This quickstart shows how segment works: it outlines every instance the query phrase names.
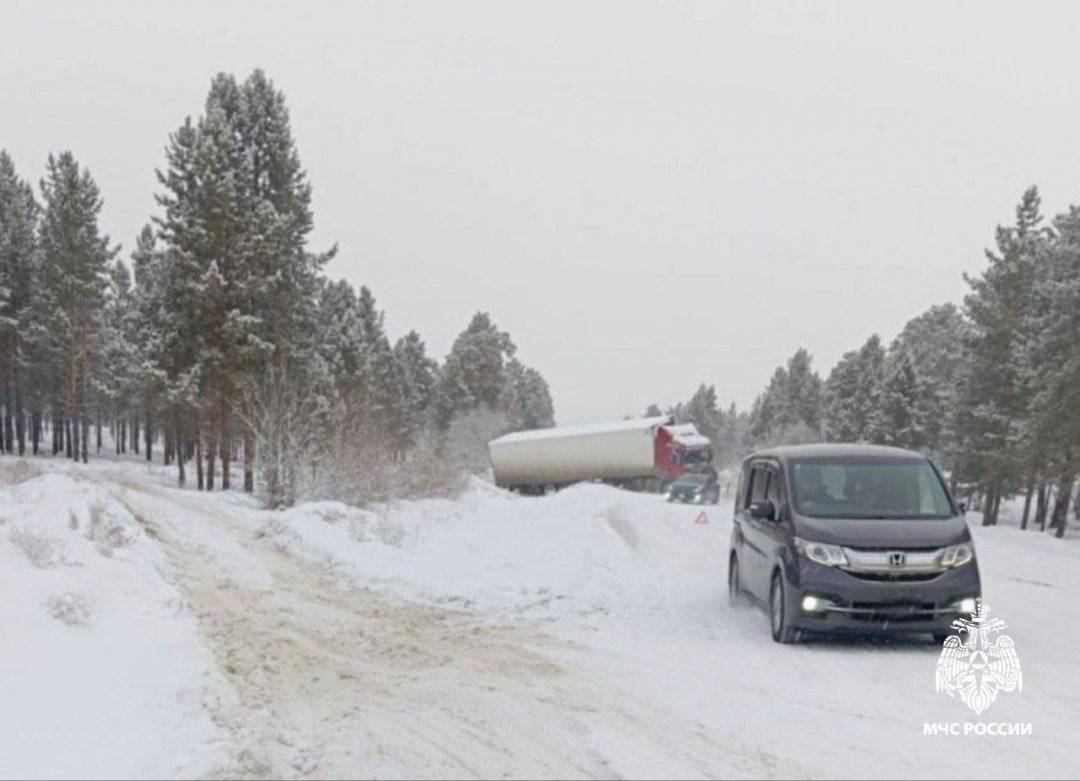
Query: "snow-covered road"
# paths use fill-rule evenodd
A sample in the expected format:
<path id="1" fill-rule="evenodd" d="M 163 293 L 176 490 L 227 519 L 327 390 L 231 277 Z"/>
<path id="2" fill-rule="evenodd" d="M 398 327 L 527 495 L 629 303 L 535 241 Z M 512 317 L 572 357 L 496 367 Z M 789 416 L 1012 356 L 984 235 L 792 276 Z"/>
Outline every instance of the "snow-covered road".
<path id="1" fill-rule="evenodd" d="M 50 465 L 45 475 L 0 486 L 0 565 L 6 597 L 0 612 L 4 625 L 48 637 L 55 665 L 111 632 L 128 632 L 143 654 L 151 641 L 121 617 L 136 610 L 136 587 L 120 578 L 128 570 L 159 578 L 141 609 L 148 632 L 172 632 L 177 639 L 154 650 L 164 682 L 136 697 L 117 679 L 119 709 L 75 702 L 75 714 L 114 721 L 94 729 L 124 733 L 142 714 L 158 713 L 152 744 L 133 760 L 118 743 L 90 750 L 78 739 L 80 722 L 59 718 L 51 734 L 46 720 L 0 719 L 0 776 L 117 775 L 344 777 L 1060 777 L 1080 774 L 1070 735 L 1080 713 L 1080 677 L 1072 661 L 1080 640 L 1074 597 L 1080 585 L 1080 545 L 1010 528 L 975 529 L 986 598 L 1014 638 L 1024 669 L 1024 692 L 1004 695 L 980 718 L 933 688 L 938 649 L 924 639 L 890 642 L 820 640 L 780 647 L 770 641 L 763 614 L 727 607 L 724 582 L 730 506 L 706 507 L 709 524 L 694 523 L 699 509 L 599 486 L 581 486 L 544 498 L 519 498 L 477 483 L 458 501 L 397 502 L 366 512 L 335 503 L 310 504 L 282 513 L 261 512 L 244 496 L 178 491 L 158 468 L 117 464 L 83 468 Z M 32 511 L 62 515 L 49 532 L 73 551 L 87 535 L 70 527 L 67 511 L 95 503 L 127 522 L 133 539 L 102 563 L 86 553 L 85 567 L 33 567 L 8 532 Z M 92 577 L 101 594 L 89 626 L 61 626 L 40 611 L 40 600 L 60 582 Z M 21 661 L 13 643 L 4 643 L 0 671 L 20 674 L 0 687 L 5 705 L 50 684 L 47 672 Z M 924 736 L 924 722 L 1032 722 L 1031 736 Z"/>

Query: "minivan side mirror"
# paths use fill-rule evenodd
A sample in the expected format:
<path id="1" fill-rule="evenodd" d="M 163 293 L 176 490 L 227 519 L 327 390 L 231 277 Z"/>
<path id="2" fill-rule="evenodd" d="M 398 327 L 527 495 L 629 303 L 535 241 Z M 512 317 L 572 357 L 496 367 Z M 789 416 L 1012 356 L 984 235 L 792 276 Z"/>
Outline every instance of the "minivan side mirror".
<path id="1" fill-rule="evenodd" d="M 776 520 L 776 510 L 775 506 L 771 500 L 760 500 L 751 502 L 749 509 L 751 517 L 757 519 L 771 521 Z"/>
<path id="2" fill-rule="evenodd" d="M 958 508 L 961 514 L 965 514 L 967 511 L 967 501 L 962 501 L 958 503 Z"/>

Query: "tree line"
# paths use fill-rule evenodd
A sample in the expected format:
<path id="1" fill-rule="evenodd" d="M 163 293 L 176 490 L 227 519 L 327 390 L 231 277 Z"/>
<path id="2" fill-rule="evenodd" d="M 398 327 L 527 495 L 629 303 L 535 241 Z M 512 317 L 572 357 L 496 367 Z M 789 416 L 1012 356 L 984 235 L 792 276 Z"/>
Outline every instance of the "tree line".
<path id="1" fill-rule="evenodd" d="M 292 135 L 284 94 L 259 70 L 243 81 L 221 73 L 212 82 L 201 116 L 186 119 L 167 139 L 164 164 L 158 171 L 157 212 L 138 235 L 128 263 L 98 226 L 103 197 L 92 175 L 68 152 L 49 157 L 38 190 L 19 176 L 9 153 L 0 150 L 0 453 L 50 454 L 84 462 L 102 449 L 106 430 L 117 453 L 142 450 L 149 461 L 158 446 L 165 463 L 176 468 L 178 481 L 208 490 L 233 488 L 239 470 L 245 492 L 259 488 L 270 506 L 288 505 L 307 492 L 361 501 L 386 495 L 402 471 L 417 484 L 453 477 L 433 470 L 478 447 L 473 438 L 508 429 L 553 426 L 553 404 L 541 373 L 520 363 L 511 337 L 482 312 L 475 314 L 441 364 L 427 354 L 425 343 L 414 330 L 392 343 L 371 290 L 328 279 L 323 270 L 338 250 L 311 251 L 308 240 L 313 227 L 312 192 Z"/>
<path id="2" fill-rule="evenodd" d="M 986 525 L 996 525 L 1003 498 L 1024 496 L 1021 527 L 1051 528 L 1062 538 L 1080 474 L 1080 207 L 1073 206 L 1046 223 L 1037 188 L 1031 187 L 1022 195 L 1013 225 L 997 226 L 994 248 L 986 251 L 987 265 L 980 275 L 965 277 L 970 289 L 961 306 L 940 304 L 910 320 L 887 347 L 876 333 L 855 350 L 845 353 L 824 379 L 814 370 L 809 352 L 801 348 L 777 369 L 748 412 L 718 408 L 714 385 L 701 385 L 689 401 L 666 410 L 682 421 L 693 422 L 716 443 L 719 463 L 733 463 L 757 447 L 825 441 L 878 443 L 918 450 L 932 457 L 949 475 L 953 489 L 976 503 Z M 653 404 L 645 414 L 659 414 L 660 408 Z"/>

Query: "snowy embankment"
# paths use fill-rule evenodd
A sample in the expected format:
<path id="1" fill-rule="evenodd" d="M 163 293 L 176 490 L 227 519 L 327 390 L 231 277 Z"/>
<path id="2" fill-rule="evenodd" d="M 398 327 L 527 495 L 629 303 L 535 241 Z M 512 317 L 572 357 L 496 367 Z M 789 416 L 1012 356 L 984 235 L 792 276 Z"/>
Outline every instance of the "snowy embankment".
<path id="1" fill-rule="evenodd" d="M 277 513 L 262 511 L 240 493 L 206 495 L 172 488 L 170 474 L 132 462 L 74 467 L 44 462 L 44 475 L 0 487 L 0 556 L 5 636 L 21 638 L 3 646 L 3 702 L 19 704 L 0 715 L 0 777 L 24 775 L 375 777 L 1062 777 L 1080 772 L 1069 737 L 1080 708 L 1080 677 L 1071 658 L 1080 641 L 1074 597 L 1080 586 L 1080 543 L 1007 527 L 974 529 L 986 598 L 1015 641 L 1024 671 L 1023 693 L 1002 695 L 982 720 L 1033 723 L 1033 736 L 1008 738 L 923 736 L 923 723 L 976 721 L 961 702 L 933 692 L 937 649 L 924 638 L 887 642 L 816 640 L 795 647 L 772 644 L 762 613 L 728 607 L 724 587 L 731 504 L 704 508 L 709 523 L 694 523 L 702 508 L 667 504 L 660 498 L 585 484 L 544 498 L 516 497 L 476 481 L 460 499 L 397 502 L 362 510 L 329 501 Z M 58 540 L 63 553 L 38 567 L 25 528 Z"/>
<path id="2" fill-rule="evenodd" d="M 582 739 L 607 758 L 611 773 L 627 776 L 792 775 L 815 777 L 989 777 L 1074 775 L 1080 768 L 1067 734 L 1080 709 L 1080 677 L 1067 649 L 1080 647 L 1075 597 L 1080 589 L 1080 543 L 1007 526 L 985 529 L 971 516 L 987 600 L 1017 644 L 1026 673 L 1023 694 L 1003 695 L 988 715 L 999 721 L 1032 722 L 1035 735 L 1011 741 L 970 736 L 963 745 L 922 735 L 924 722 L 967 722 L 975 718 L 959 701 L 934 693 L 934 670 L 939 649 L 923 637 L 891 641 L 819 639 L 792 648 L 772 644 L 764 615 L 755 609 L 730 609 L 726 603 L 725 578 L 731 507 L 672 506 L 656 496 L 631 494 L 603 486 L 581 485 L 545 498 L 516 497 L 476 481 L 458 502 L 396 502 L 367 511 L 330 503 L 302 506 L 263 522 L 262 529 L 284 550 L 319 563 L 351 582 L 406 597 L 453 605 L 496 620 L 525 619 L 576 644 L 565 657 L 619 705 L 613 710 L 580 715 Z M 704 509 L 709 523 L 694 522 Z"/>
<path id="3" fill-rule="evenodd" d="M 53 466 L 39 474 L 37 465 L 0 458 L 0 684 L 0 777 L 165 777 L 204 775 L 225 758 L 222 736 L 203 705 L 215 686 L 216 671 L 199 635 L 198 624 L 184 609 L 184 599 L 174 582 L 170 562 L 113 490 Z"/>

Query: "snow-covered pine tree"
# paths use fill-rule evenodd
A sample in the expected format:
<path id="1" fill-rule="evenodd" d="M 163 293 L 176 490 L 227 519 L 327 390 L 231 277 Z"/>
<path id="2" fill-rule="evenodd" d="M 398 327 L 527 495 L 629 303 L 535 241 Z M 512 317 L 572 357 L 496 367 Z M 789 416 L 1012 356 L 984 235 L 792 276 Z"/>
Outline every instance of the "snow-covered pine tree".
<path id="1" fill-rule="evenodd" d="M 772 376 L 765 392 L 756 403 L 751 415 L 751 435 L 758 445 L 807 443 L 821 440 L 822 402 L 823 389 L 820 377 L 812 368 L 812 359 L 806 350 L 800 348 L 787 362 L 785 366 L 777 367 Z"/>
<path id="2" fill-rule="evenodd" d="M 99 233 L 98 218 L 102 205 L 99 189 L 89 172 L 81 168 L 69 151 L 49 156 L 46 175 L 40 184 L 45 205 L 40 228 L 40 243 L 43 255 L 42 296 L 39 303 L 48 315 L 49 329 L 52 335 L 53 366 L 62 396 L 71 457 L 85 462 L 88 458 L 89 410 L 88 397 L 91 369 L 91 346 L 101 323 L 109 262 L 119 249 L 110 248 L 108 238 Z"/>
<path id="3" fill-rule="evenodd" d="M 1069 507 L 1080 468 L 1080 339 L 1076 338 L 1080 331 L 1080 207 L 1074 206 L 1054 220 L 1055 236 L 1044 244 L 1036 265 L 1031 305 L 1026 309 L 1021 329 L 1024 338 L 1022 384 L 1030 395 L 1021 440 L 1036 443 L 1033 451 L 1048 471 L 1047 477 L 1056 484 L 1056 495 L 1052 515 L 1052 525 L 1058 537 L 1064 537 Z M 1040 508 L 1041 521 L 1044 525 L 1047 506 L 1045 500 Z"/>
<path id="4" fill-rule="evenodd" d="M 882 393 L 880 415 L 880 438 L 884 444 L 911 449 L 918 449 L 923 443 L 918 433 L 916 411 L 918 387 L 917 376 L 910 356 L 904 350 L 891 354 L 887 357 Z"/>
<path id="5" fill-rule="evenodd" d="M 763 394 L 756 400 L 752 415 L 751 434 L 755 442 L 760 445 L 776 444 L 791 421 L 787 417 L 788 410 L 787 399 L 787 370 L 782 366 L 776 368 Z"/>
<path id="6" fill-rule="evenodd" d="M 547 383 L 539 372 L 532 368 L 524 366 L 517 358 L 511 358 L 505 365 L 505 384 L 500 407 L 505 411 L 507 426 L 513 430 L 529 430 L 554 427 L 554 408 Z"/>
<path id="7" fill-rule="evenodd" d="M 956 383 L 960 367 L 966 358 L 964 350 L 968 334 L 968 325 L 957 307 L 951 303 L 934 306 L 908 322 L 890 346 L 889 354 L 905 353 L 910 359 L 916 374 L 917 384 L 914 425 L 923 449 L 932 457 L 944 458 L 951 469 L 954 433 L 950 425 L 956 398 Z"/>
<path id="8" fill-rule="evenodd" d="M 38 208 L 30 185 L 18 177 L 13 161 L 6 150 L 0 150 L 0 406 L 4 407 L 0 422 L 0 452 L 24 454 L 26 450 L 26 402 L 31 391 L 27 383 L 32 355 L 29 340 L 29 324 L 33 286 Z M 33 448 L 37 453 L 37 427 L 33 426 Z"/>
<path id="9" fill-rule="evenodd" d="M 294 377 L 314 355 L 314 320 L 321 268 L 334 253 L 311 254 L 305 248 L 313 223 L 310 205 L 311 193 L 293 140 L 283 94 L 258 70 L 241 85 L 230 75 L 220 74 L 212 81 L 203 116 L 194 124 L 188 119 L 170 139 L 167 170 L 158 177 L 166 191 L 158 198 L 166 213 L 158 220 L 167 263 L 180 266 L 167 276 L 177 281 L 167 305 L 199 325 L 196 348 L 174 375 L 195 388 L 199 401 L 193 412 L 196 444 L 201 450 L 205 432 L 206 486 L 213 488 L 219 455 L 223 488 L 229 487 L 234 434 L 242 430 L 245 491 L 254 488 L 254 441 L 249 414 L 236 414 L 271 364 Z"/>
<path id="10" fill-rule="evenodd" d="M 553 399 L 547 381 L 539 371 L 532 367 L 525 367 L 522 383 L 522 389 L 524 422 L 528 428 L 549 428 L 555 426 L 555 416 Z"/>
<path id="11" fill-rule="evenodd" d="M 499 330 L 486 312 L 479 312 L 474 315 L 466 329 L 457 337 L 443 365 L 436 395 L 436 421 L 442 430 L 446 429 L 455 415 L 480 407 L 492 410 L 498 410 L 506 379 L 505 365 L 515 355 L 516 349 L 509 335 Z"/>
<path id="12" fill-rule="evenodd" d="M 859 436 L 859 440 L 874 443 L 882 443 L 886 438 L 885 426 L 881 415 L 885 365 L 885 351 L 880 338 L 877 334 L 873 334 L 859 350 L 856 358 L 855 392 L 853 403 L 854 424 Z"/>
<path id="13" fill-rule="evenodd" d="M 118 422 L 137 413 L 136 395 L 136 376 L 139 360 L 134 339 L 137 329 L 131 274 L 123 261 L 117 260 L 111 266 L 101 319 L 101 326 L 94 344 L 93 379 L 94 403 L 98 433 L 97 448 L 101 447 L 100 428 L 107 419 L 118 432 Z M 121 453 L 122 439 L 114 434 L 116 452 Z"/>
<path id="14" fill-rule="evenodd" d="M 473 398 L 468 382 L 466 365 L 461 354 L 452 350 L 444 360 L 440 370 L 435 395 L 434 415 L 437 429 L 443 433 L 447 430 L 455 416 L 462 414 L 479 406 L 478 402 Z"/>
<path id="15" fill-rule="evenodd" d="M 822 379 L 813 369 L 812 358 L 806 349 L 800 348 L 787 362 L 787 411 L 784 417 L 800 428 L 799 438 L 804 441 L 811 441 L 820 439 L 822 415 Z"/>
<path id="16" fill-rule="evenodd" d="M 718 436 L 720 424 L 720 414 L 715 386 L 702 383 L 688 401 L 683 410 L 683 416 L 687 422 L 692 423 L 700 433 L 715 442 Z"/>
<path id="17" fill-rule="evenodd" d="M 255 70 L 241 86 L 237 126 L 243 153 L 239 174 L 245 222 L 239 248 L 237 283 L 239 314 L 230 325 L 238 362 L 230 374 L 237 375 L 226 387 L 251 386 L 272 366 L 290 376 L 302 376 L 306 365 L 314 355 L 315 308 L 321 282 L 320 271 L 336 252 L 336 246 L 325 253 L 308 253 L 307 243 L 313 224 L 310 187 L 293 137 L 284 95 L 261 70 Z M 252 491 L 254 443 L 249 430 L 245 435 L 245 490 Z"/>
<path id="18" fill-rule="evenodd" d="M 316 388 L 325 388 L 323 407 L 333 424 L 326 426 L 328 437 L 323 450 L 330 454 L 328 480 L 342 484 L 352 481 L 350 491 L 360 501 L 385 494 L 388 489 L 390 464 L 401 459 L 410 440 L 410 395 L 406 374 L 386 335 L 383 314 L 377 307 L 373 294 L 364 286 L 358 296 L 346 281 L 325 284 L 321 291 L 315 322 L 318 336 L 316 353 L 320 379 L 309 369 L 308 378 Z M 337 479 L 332 475 L 335 471 L 342 472 Z"/>
<path id="19" fill-rule="evenodd" d="M 167 466 L 177 459 L 182 479 L 186 453 L 182 452 L 187 438 L 182 431 L 178 411 L 169 396 L 169 378 L 170 356 L 175 354 L 178 348 L 176 341 L 181 335 L 167 326 L 168 307 L 164 305 L 169 288 L 168 269 L 157 247 L 155 234 L 148 224 L 139 233 L 131 256 L 133 287 L 127 326 L 127 339 L 133 354 L 131 377 L 134 403 L 145 412 L 147 433 L 146 460 L 152 460 L 152 441 L 151 420 L 155 419 L 165 447 L 164 462 Z"/>
<path id="20" fill-rule="evenodd" d="M 736 405 L 733 401 L 724 413 L 719 437 L 714 447 L 715 453 L 715 461 L 718 465 L 723 466 L 734 464 L 747 455 L 750 449 L 747 440 L 749 436 L 750 416 L 748 412 L 738 410 Z"/>
<path id="21" fill-rule="evenodd" d="M 154 217 L 160 248 L 145 238 L 147 251 L 143 264 L 136 260 L 135 271 L 140 309 L 153 331 L 153 348 L 149 359 L 154 372 L 164 375 L 170 415 L 178 452 L 178 480 L 182 486 L 186 480 L 185 462 L 190 453 L 196 467 L 196 485 L 200 491 L 205 485 L 202 464 L 202 429 L 199 411 L 201 393 L 205 385 L 205 370 L 202 360 L 208 341 L 201 287 L 203 271 L 210 262 L 210 250 L 207 245 L 201 182 L 196 163 L 199 130 L 188 117 L 170 137 L 166 149 L 166 168 L 156 172 L 162 191 L 155 196 L 163 214 Z"/>
<path id="22" fill-rule="evenodd" d="M 1028 394 L 1024 387 L 1024 344 L 1030 340 L 1024 333 L 1025 313 L 1033 306 L 1032 293 L 1047 235 L 1041 224 L 1040 199 L 1036 188 L 1030 187 L 1024 194 L 1016 210 L 1016 220 L 1013 226 L 998 226 L 996 233 L 996 251 L 987 250 L 988 267 L 979 278 L 964 275 L 972 291 L 965 297 L 965 310 L 972 327 L 966 346 L 967 356 L 960 379 L 955 424 L 961 435 L 961 458 L 969 477 L 983 484 L 987 498 L 983 524 L 994 525 L 1001 498 L 1011 484 L 1020 483 L 1023 471 L 1022 421 L 1027 417 Z"/>
<path id="23" fill-rule="evenodd" d="M 408 412 L 408 444 L 415 444 L 418 438 L 432 423 L 439 368 L 437 362 L 427 355 L 425 344 L 415 329 L 399 339 L 394 346 L 394 353 L 403 374 L 407 397 L 406 407 Z"/>
<path id="24" fill-rule="evenodd" d="M 858 391 L 858 351 L 851 351 L 844 354 L 831 371 L 825 383 L 823 394 L 824 398 L 824 418 L 825 436 L 827 440 L 837 442 L 859 442 L 863 436 L 860 417 L 856 411 L 856 402 Z"/>
<path id="25" fill-rule="evenodd" d="M 408 393 L 404 371 L 396 358 L 385 330 L 384 313 L 377 309 L 374 297 L 369 288 L 363 286 L 358 297 L 358 313 L 363 331 L 365 348 L 368 354 L 367 401 L 366 419 L 377 440 L 396 458 L 401 458 L 409 438 L 409 422 Z"/>

